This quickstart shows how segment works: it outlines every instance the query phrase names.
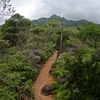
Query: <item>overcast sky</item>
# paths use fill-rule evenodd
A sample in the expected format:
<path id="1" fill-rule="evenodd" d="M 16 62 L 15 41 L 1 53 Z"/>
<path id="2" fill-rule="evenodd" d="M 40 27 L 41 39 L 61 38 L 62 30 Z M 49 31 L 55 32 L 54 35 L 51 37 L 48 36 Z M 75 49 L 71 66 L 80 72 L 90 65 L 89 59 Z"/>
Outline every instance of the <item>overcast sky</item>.
<path id="1" fill-rule="evenodd" d="M 11 4 L 15 7 L 16 11 L 16 13 L 19 13 L 27 18 L 31 19 L 34 20 L 32 19 L 37 19 L 41 17 L 49 17 L 54 14 L 61 15 L 59 16 L 64 17 L 69 20 L 76 20 L 85 19 L 96 23 L 100 23 L 100 0 L 11 0 Z"/>

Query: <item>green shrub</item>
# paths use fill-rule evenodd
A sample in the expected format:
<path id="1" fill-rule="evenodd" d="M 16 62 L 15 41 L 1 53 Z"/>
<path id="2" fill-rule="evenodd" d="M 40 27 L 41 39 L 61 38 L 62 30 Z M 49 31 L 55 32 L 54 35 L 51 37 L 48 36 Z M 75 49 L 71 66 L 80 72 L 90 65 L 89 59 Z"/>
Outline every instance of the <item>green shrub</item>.
<path id="1" fill-rule="evenodd" d="M 31 90 L 31 86 L 33 82 L 36 78 L 38 74 L 37 69 L 35 67 L 33 68 L 30 63 L 27 59 L 27 57 L 26 57 L 19 52 L 16 52 L 15 55 L 12 51 L 12 54 L 10 51 L 10 55 L 8 54 L 5 55 L 3 59 L 0 59 L 0 64 L 1 62 L 0 67 L 0 93 L 1 91 L 0 98 L 2 100 L 21 100 L 25 97 L 23 96 L 27 96 L 32 97 Z M 5 60 L 5 61 L 2 60 L 6 59 Z"/>
<path id="2" fill-rule="evenodd" d="M 72 53 L 68 53 L 64 55 L 62 59 L 57 62 L 53 67 L 55 68 L 55 72 L 54 70 L 53 75 L 54 75 L 56 80 L 55 85 L 55 89 L 54 93 L 56 93 L 56 99 L 59 100 L 92 100 L 99 100 L 100 98 L 100 77 L 99 79 L 100 73 L 100 56 L 94 52 L 84 51 L 83 49 L 79 52 L 80 53 L 76 55 Z"/>

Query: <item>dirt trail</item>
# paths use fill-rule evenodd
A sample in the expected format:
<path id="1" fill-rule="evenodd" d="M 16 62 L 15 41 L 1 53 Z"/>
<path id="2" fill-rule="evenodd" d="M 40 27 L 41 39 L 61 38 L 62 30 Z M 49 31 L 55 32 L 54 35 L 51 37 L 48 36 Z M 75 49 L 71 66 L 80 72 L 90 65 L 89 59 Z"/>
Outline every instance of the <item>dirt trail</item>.
<path id="1" fill-rule="evenodd" d="M 54 79 L 53 78 L 49 73 L 51 67 L 54 62 L 55 62 L 57 55 L 58 52 L 56 50 L 53 55 L 46 63 L 47 64 L 44 64 L 42 69 L 41 70 L 39 75 L 37 79 L 33 85 L 34 90 L 35 100 L 55 100 L 55 96 L 53 95 L 45 96 L 41 94 L 41 90 L 43 87 L 44 86 L 48 84 L 50 84 L 54 83 Z"/>

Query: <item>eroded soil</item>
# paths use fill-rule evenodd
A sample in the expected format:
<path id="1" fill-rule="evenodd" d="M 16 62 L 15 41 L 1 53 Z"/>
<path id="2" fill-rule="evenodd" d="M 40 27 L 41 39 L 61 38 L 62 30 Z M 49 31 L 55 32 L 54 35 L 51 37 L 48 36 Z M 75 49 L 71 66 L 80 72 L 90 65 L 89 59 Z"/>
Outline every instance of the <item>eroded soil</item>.
<path id="1" fill-rule="evenodd" d="M 42 95 L 41 90 L 45 85 L 54 83 L 54 80 L 52 75 L 50 75 L 49 71 L 50 71 L 52 64 L 55 62 L 57 55 L 58 52 L 56 50 L 54 53 L 46 63 L 44 64 L 42 69 L 41 70 L 39 75 L 37 79 L 33 85 L 34 92 L 35 98 L 35 100 L 55 100 L 55 96 L 54 95 L 50 95 L 46 96 Z"/>

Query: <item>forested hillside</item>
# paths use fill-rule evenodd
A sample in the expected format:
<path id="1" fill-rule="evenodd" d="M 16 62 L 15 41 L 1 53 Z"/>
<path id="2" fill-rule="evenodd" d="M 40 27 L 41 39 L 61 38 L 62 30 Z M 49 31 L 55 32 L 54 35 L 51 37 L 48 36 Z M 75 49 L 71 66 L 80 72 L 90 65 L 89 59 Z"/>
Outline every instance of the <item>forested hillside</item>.
<path id="1" fill-rule="evenodd" d="M 81 26 L 94 24 L 91 22 L 83 19 L 81 20 L 75 21 L 71 20 L 67 20 L 66 18 L 58 16 L 55 14 L 53 15 L 48 18 L 43 17 L 36 20 L 33 20 L 33 23 L 39 26 L 42 26 L 46 24 L 50 21 L 54 20 L 54 21 L 58 20 L 62 22 L 67 26 L 69 27 L 69 26 L 73 27 L 74 26 L 79 26 L 80 25 Z"/>
<path id="2" fill-rule="evenodd" d="M 14 14 L 12 17 L 5 21 L 5 22 L 0 28 L 0 100 L 23 100 L 27 97 L 31 100 L 35 100 L 33 92 L 32 84 L 34 83 L 36 79 L 39 74 L 43 64 L 45 63 L 54 52 L 56 49 L 58 52 L 56 62 L 54 63 L 50 72 L 53 76 L 55 81 L 53 85 L 54 87 L 52 93 L 56 96 L 56 100 L 100 100 L 100 25 L 89 22 L 85 20 L 75 21 L 69 21 L 62 17 L 63 18 L 57 17 L 59 16 L 54 15 L 50 17 L 52 19 L 42 18 L 37 21 L 32 21 L 19 14 Z"/>

